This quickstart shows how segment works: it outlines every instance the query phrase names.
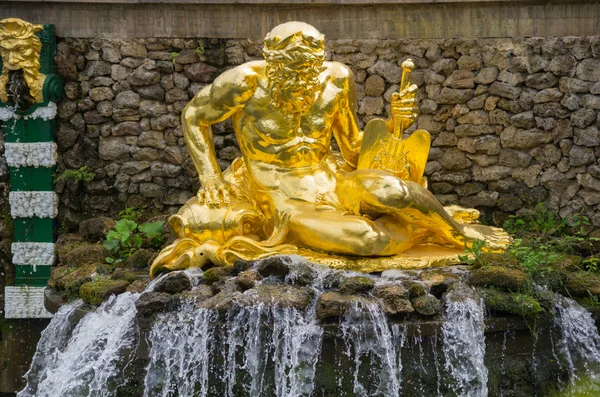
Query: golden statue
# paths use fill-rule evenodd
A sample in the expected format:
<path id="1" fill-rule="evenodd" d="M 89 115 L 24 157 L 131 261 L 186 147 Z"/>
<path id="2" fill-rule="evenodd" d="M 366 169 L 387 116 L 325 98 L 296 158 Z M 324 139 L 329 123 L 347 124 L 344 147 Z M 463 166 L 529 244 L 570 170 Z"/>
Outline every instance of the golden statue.
<path id="1" fill-rule="evenodd" d="M 324 36 L 313 26 L 300 22 L 288 22 L 275 27 L 264 39 L 264 61 L 253 61 L 226 71 L 199 92 L 183 111 L 182 119 L 184 135 L 201 182 L 201 189 L 169 221 L 179 239 L 162 251 L 151 266 L 151 277 L 166 271 L 202 266 L 209 261 L 218 266 L 230 265 L 238 259 L 257 259 L 276 254 L 299 254 L 311 260 L 334 267 L 366 271 L 380 271 L 391 268 L 422 267 L 455 261 L 466 245 L 479 239 L 485 240 L 489 250 L 502 250 L 510 239 L 502 229 L 473 224 L 479 212 L 455 207 L 445 209 L 427 189 L 423 175 L 430 145 L 429 133 L 419 129 L 403 140 L 403 131 L 415 121 L 417 114 L 416 87 L 408 82 L 408 75 L 414 67 L 410 61 L 403 62 L 404 73 L 399 93 L 394 95 L 391 105 L 392 118 L 388 121 L 372 120 L 362 132 L 357 125 L 355 83 L 351 70 L 343 64 L 325 61 Z M 232 119 L 242 155 L 223 174 L 216 161 L 210 125 Z M 338 143 L 340 154 L 330 149 L 332 134 Z"/>
<path id="2" fill-rule="evenodd" d="M 43 89 L 46 76 L 40 72 L 40 52 L 42 48 L 42 41 L 35 35 L 45 28 L 41 25 L 37 25 L 15 18 L 8 18 L 0 21 L 0 55 L 2 59 L 2 73 L 0 77 L 0 101 L 14 105 L 21 109 L 29 107 L 33 104 L 44 102 Z M 16 93 L 15 98 L 9 97 L 8 91 Z M 13 87 L 9 90 L 9 86 Z"/>

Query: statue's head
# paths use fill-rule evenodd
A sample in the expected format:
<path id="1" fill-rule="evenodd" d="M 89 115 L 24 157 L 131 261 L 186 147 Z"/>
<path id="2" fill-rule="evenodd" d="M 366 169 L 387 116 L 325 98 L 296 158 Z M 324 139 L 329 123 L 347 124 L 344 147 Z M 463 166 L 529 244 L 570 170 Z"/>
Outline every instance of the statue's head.
<path id="1" fill-rule="evenodd" d="M 325 58 L 324 37 L 314 26 L 301 22 L 287 22 L 272 29 L 265 38 L 263 53 L 267 66 L 266 72 L 269 80 L 269 85 L 274 106 L 293 113 L 304 112 L 312 106 L 319 83 L 318 77 L 322 70 L 322 66 Z"/>
<path id="2" fill-rule="evenodd" d="M 7 88 L 9 81 L 9 75 L 12 75 L 11 81 L 15 80 L 14 84 L 18 84 L 17 80 L 23 80 L 35 102 L 42 102 L 42 88 L 39 82 L 41 75 L 39 71 L 40 67 L 40 53 L 42 44 L 36 33 L 43 30 L 43 25 L 35 25 L 19 19 L 13 18 L 8 18 L 0 21 L 0 53 L 3 63 L 3 69 L 0 78 L 0 100 L 8 103 Z"/>

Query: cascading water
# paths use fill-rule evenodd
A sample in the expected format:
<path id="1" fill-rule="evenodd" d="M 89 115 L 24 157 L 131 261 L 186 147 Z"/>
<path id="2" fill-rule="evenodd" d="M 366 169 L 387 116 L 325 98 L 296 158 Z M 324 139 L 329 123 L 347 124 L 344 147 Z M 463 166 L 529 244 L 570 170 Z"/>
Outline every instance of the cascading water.
<path id="1" fill-rule="evenodd" d="M 346 348 L 346 354 L 348 358 L 353 360 L 353 390 L 356 396 L 400 396 L 401 386 L 401 372 L 402 368 L 394 341 L 393 334 L 398 335 L 398 331 L 391 333 L 387 319 L 377 302 L 358 302 L 350 307 L 341 322 L 340 326 Z"/>
<path id="2" fill-rule="evenodd" d="M 487 385 L 488 371 L 484 364 L 485 350 L 485 341 L 483 323 L 484 317 L 483 300 L 475 296 L 468 288 L 460 288 L 460 297 L 454 290 L 446 295 L 446 320 L 442 328 L 442 332 L 444 340 L 443 349 L 445 360 L 445 368 L 453 378 L 453 382 L 450 386 L 453 393 L 459 397 L 487 397 L 488 393 Z"/>
<path id="3" fill-rule="evenodd" d="M 83 301 L 79 300 L 70 305 L 66 305 L 60 308 L 42 334 L 35 353 L 29 370 L 25 376 L 27 383 L 26 388 L 17 395 L 20 396 L 36 396 L 39 384 L 43 383 L 48 374 L 47 369 L 56 362 L 61 352 L 65 349 L 74 329 L 77 324 L 77 309 Z"/>
<path id="4" fill-rule="evenodd" d="M 227 313 L 226 328 L 217 327 L 218 311 L 199 309 L 190 303 L 185 303 L 179 311 L 163 315 L 156 322 L 150 334 L 149 340 L 152 345 L 145 385 L 145 396 L 202 396 L 275 395 L 279 397 L 308 396 L 312 393 L 316 362 L 319 356 L 323 330 L 316 323 L 314 312 L 257 303 L 248 307 L 235 305 Z"/>
<path id="5" fill-rule="evenodd" d="M 152 347 L 150 351 L 149 364 L 144 384 L 144 396 L 170 396 L 177 392 L 181 396 L 192 396 L 199 389 L 199 396 L 208 396 L 208 383 L 211 360 L 212 345 L 216 326 L 216 312 L 204 309 L 198 309 L 190 301 L 182 306 L 180 311 L 175 311 L 159 317 L 155 323 L 149 335 L 149 341 Z"/>
<path id="6" fill-rule="evenodd" d="M 554 293 L 555 303 L 554 309 L 556 313 L 554 324 L 560 333 L 560 338 L 555 344 L 560 365 L 567 368 L 570 376 L 571 386 L 568 390 L 567 395 L 576 395 L 583 392 L 589 393 L 594 392 L 600 394 L 600 336 L 590 313 L 581 306 L 571 299 L 555 294 Z"/>
<path id="7" fill-rule="evenodd" d="M 134 354 L 137 346 L 138 330 L 135 321 L 136 308 L 135 303 L 139 294 L 124 293 L 118 296 L 112 296 L 95 311 L 87 314 L 75 327 L 71 333 L 67 330 L 74 319 L 76 306 L 65 306 L 53 320 L 51 325 L 45 333 L 38 345 L 32 370 L 27 376 L 27 387 L 17 395 L 21 397 L 87 396 L 92 397 L 114 396 L 117 390 L 125 381 L 123 374 L 125 368 Z"/>
<path id="8" fill-rule="evenodd" d="M 348 308 L 337 322 L 317 321 L 317 301 L 340 274 L 330 269 L 311 267 L 293 257 L 285 262 L 291 271 L 286 278 L 267 277 L 248 291 L 222 290 L 232 298 L 227 305 L 213 306 L 180 297 L 178 307 L 157 315 L 146 337 L 148 343 L 147 360 L 133 355 L 143 353 L 136 320 L 138 295 L 127 293 L 109 299 L 94 312 L 86 314 L 78 303 L 61 307 L 43 334 L 27 378 L 27 387 L 17 396 L 73 396 L 218 397 L 273 396 L 282 397 L 402 397 L 425 396 L 487 397 L 488 371 L 484 364 L 485 350 L 483 301 L 468 287 L 460 282 L 444 295 L 445 309 L 444 317 L 422 322 L 417 315 L 409 322 L 399 322 L 400 317 L 386 317 L 377 299 L 366 295 L 352 295 Z M 590 314 L 572 300 L 555 295 L 555 319 L 550 336 L 551 346 L 546 352 L 542 337 L 532 353 L 541 372 L 546 364 L 542 357 L 555 357 L 557 374 L 573 381 L 563 389 L 574 396 L 582 389 L 580 380 L 586 380 L 585 389 L 599 391 L 600 357 L 600 339 Z M 510 364 L 503 358 L 515 338 L 514 332 L 506 331 L 499 339 L 499 377 L 509 376 Z M 508 382 L 489 390 L 489 395 L 508 395 L 513 392 Z M 161 278 L 146 288 L 147 293 L 158 294 Z M 135 368 L 143 379 L 127 377 Z M 498 375 L 490 371 L 490 385 L 497 381 Z M 300 295 L 306 298 L 301 306 L 296 306 Z M 185 273 L 195 281 L 197 275 Z M 532 379 L 542 382 L 549 377 Z M 306 287 L 308 277 L 314 281 Z M 197 285 L 198 292 L 206 285 Z"/>

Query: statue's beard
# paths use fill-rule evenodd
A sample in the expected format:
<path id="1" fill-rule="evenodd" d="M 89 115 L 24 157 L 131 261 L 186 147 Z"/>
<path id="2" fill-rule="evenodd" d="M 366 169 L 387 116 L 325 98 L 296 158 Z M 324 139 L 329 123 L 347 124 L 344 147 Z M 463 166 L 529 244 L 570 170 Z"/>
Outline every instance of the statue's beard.
<path id="1" fill-rule="evenodd" d="M 319 77 L 321 70 L 321 63 L 308 65 L 300 70 L 296 67 L 292 68 L 288 67 L 284 61 L 278 61 L 276 62 L 267 62 L 266 72 L 273 106 L 287 113 L 295 113 L 306 114 L 310 109 L 314 103 L 320 82 Z"/>
<path id="2" fill-rule="evenodd" d="M 8 103 L 10 107 L 16 107 L 19 111 L 24 111 L 30 108 L 35 101 L 35 98 L 31 95 L 29 86 L 26 81 L 23 69 L 12 71 L 8 71 L 8 79 L 6 89 L 8 96 Z"/>

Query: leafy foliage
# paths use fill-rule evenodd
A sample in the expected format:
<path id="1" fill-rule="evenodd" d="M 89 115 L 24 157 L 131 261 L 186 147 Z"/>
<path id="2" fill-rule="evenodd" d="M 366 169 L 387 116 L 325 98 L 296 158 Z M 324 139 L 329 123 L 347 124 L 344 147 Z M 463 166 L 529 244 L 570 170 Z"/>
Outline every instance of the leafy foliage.
<path id="1" fill-rule="evenodd" d="M 77 182 L 82 181 L 85 183 L 92 181 L 94 179 L 95 175 L 94 171 L 90 169 L 86 166 L 80 168 L 75 170 L 71 169 L 63 171 L 56 179 L 57 182 L 64 181 L 72 181 Z"/>
<path id="2" fill-rule="evenodd" d="M 465 249 L 462 255 L 457 256 L 462 262 L 471 265 L 483 266 L 481 259 L 486 242 L 482 240 L 477 239 L 469 246 L 465 243 Z"/>
<path id="3" fill-rule="evenodd" d="M 203 55 L 205 52 L 205 48 L 204 41 L 202 40 L 197 40 L 198 44 L 198 45 L 195 51 L 199 56 Z"/>
<path id="4" fill-rule="evenodd" d="M 164 221 L 149 222 L 144 224 L 139 225 L 132 219 L 140 215 L 134 208 L 128 208 L 120 213 L 121 219 L 115 225 L 114 229 L 109 231 L 103 244 L 115 256 L 106 259 L 107 263 L 117 263 L 130 256 L 136 250 L 140 248 L 145 244 L 151 247 L 157 248 L 161 246 L 163 242 L 162 233 L 163 233 Z"/>
<path id="5" fill-rule="evenodd" d="M 119 212 L 119 218 L 121 219 L 125 219 L 133 221 L 137 220 L 142 216 L 143 212 L 143 210 L 135 208 L 136 207 L 126 207 L 125 209 Z"/>

